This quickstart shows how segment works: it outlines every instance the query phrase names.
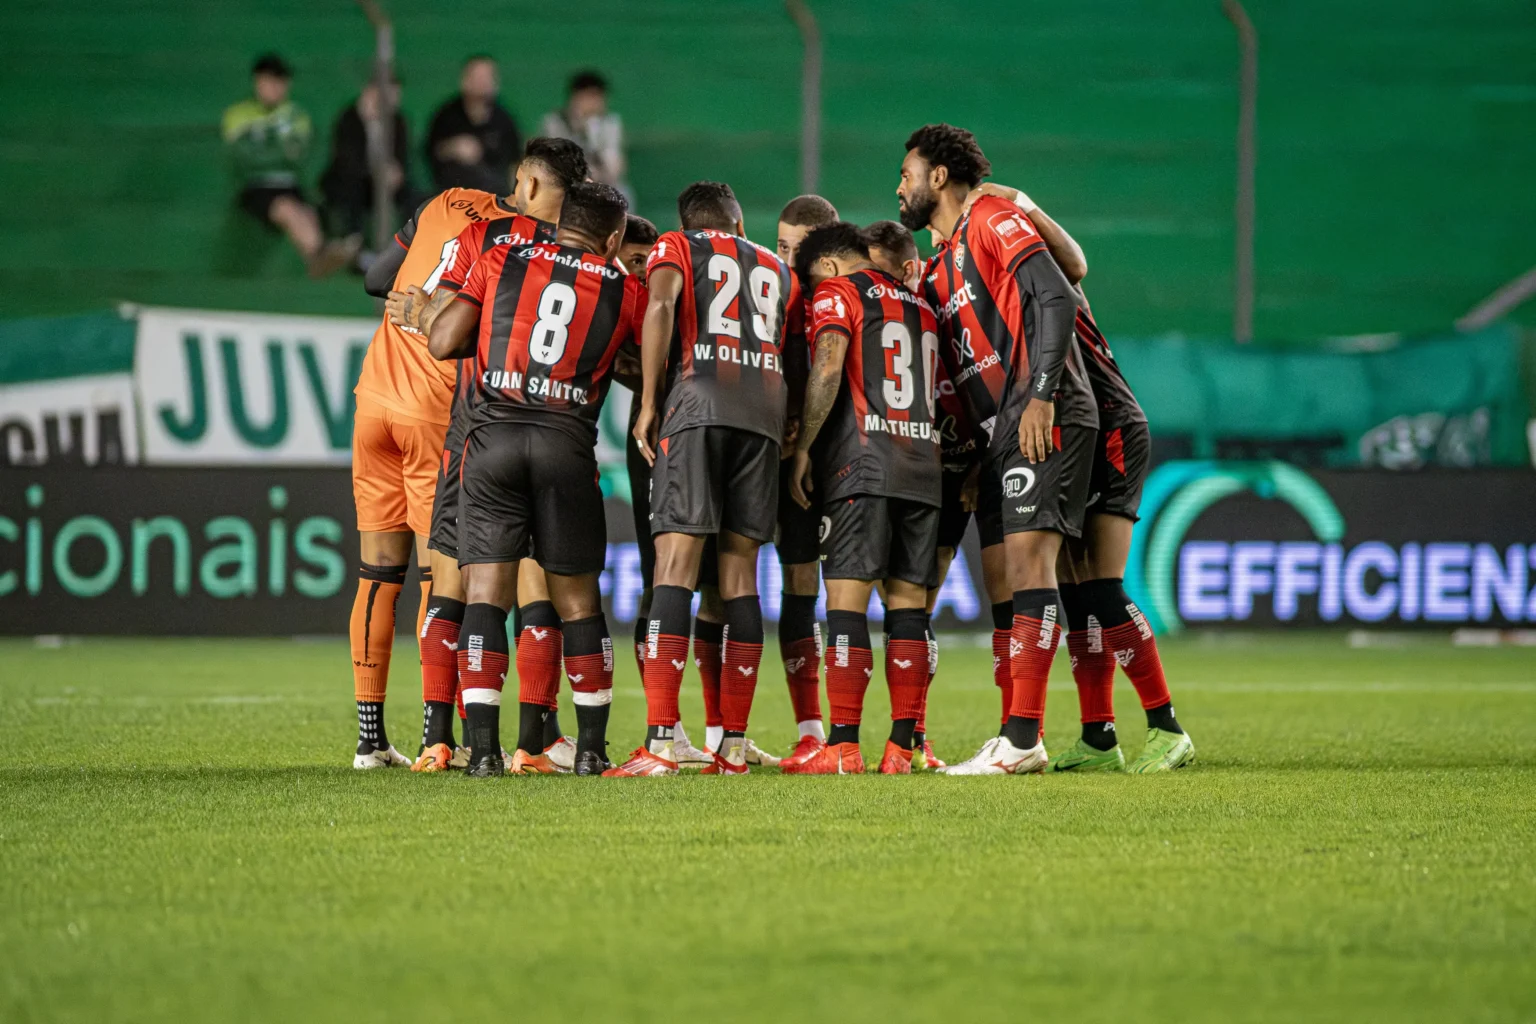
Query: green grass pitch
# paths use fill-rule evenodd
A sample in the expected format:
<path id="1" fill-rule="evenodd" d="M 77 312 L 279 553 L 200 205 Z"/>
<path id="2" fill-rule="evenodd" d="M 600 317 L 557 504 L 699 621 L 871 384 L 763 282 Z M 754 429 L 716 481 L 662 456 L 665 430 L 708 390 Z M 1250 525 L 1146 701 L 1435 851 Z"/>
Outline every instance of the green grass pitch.
<path id="1" fill-rule="evenodd" d="M 788 778 L 764 770 L 744 779 L 464 778 L 350 770 L 353 722 L 345 643 L 89 640 L 55 649 L 0 642 L 0 707 L 11 748 L 0 773 L 0 1021 L 463 1021 L 893 1020 L 1478 1021 L 1536 1020 L 1536 650 L 1451 648 L 1444 640 L 1353 650 L 1337 635 L 1176 641 L 1164 646 L 1179 712 L 1199 746 L 1198 766 L 1164 777 Z M 988 652 L 950 647 L 931 700 L 930 730 L 945 757 L 968 755 L 996 726 Z M 416 751 L 420 679 L 408 640 L 397 647 L 388 728 L 398 747 Z M 787 748 L 793 730 L 775 656 L 767 657 L 753 732 L 769 748 Z M 636 744 L 644 713 L 632 661 L 621 657 L 612 733 L 616 755 Z M 1058 749 L 1074 738 L 1077 707 L 1064 657 L 1056 661 L 1047 738 Z M 867 712 L 865 755 L 878 757 L 888 705 L 877 673 Z M 1128 755 L 1140 747 L 1141 711 L 1123 678 L 1117 698 Z M 692 675 L 684 715 L 702 721 Z"/>

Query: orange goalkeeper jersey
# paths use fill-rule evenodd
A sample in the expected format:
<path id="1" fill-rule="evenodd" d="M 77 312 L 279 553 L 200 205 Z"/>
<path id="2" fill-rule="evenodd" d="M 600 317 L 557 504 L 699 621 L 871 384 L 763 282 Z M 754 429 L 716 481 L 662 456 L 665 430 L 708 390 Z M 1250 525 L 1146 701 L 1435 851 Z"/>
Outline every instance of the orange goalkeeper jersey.
<path id="1" fill-rule="evenodd" d="M 450 410 L 456 379 L 456 362 L 434 360 L 428 352 L 426 336 L 416 330 L 395 325 L 385 316 L 372 337 L 355 392 L 403 416 L 445 426 L 450 423 Z M 394 238 L 408 252 L 392 286 L 398 292 L 414 283 L 431 294 L 445 270 L 454 265 L 459 235 L 470 223 L 516 214 L 491 192 L 452 187 L 425 203 Z"/>

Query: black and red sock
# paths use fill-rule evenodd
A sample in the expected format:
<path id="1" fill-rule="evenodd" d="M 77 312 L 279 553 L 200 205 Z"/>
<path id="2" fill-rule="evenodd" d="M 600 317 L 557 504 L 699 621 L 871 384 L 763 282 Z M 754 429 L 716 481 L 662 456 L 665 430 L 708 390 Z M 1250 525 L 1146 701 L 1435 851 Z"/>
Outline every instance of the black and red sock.
<path id="1" fill-rule="evenodd" d="M 725 601 L 726 622 L 722 651 L 720 710 L 725 736 L 744 736 L 747 728 L 761 662 L 764 633 L 759 598 L 754 594 Z"/>
<path id="2" fill-rule="evenodd" d="M 589 750 L 604 754 L 606 746 L 606 732 L 612 699 L 613 655 L 612 643 L 605 617 L 599 614 L 593 617 L 566 622 L 564 628 L 564 658 L 567 678 L 571 681 L 578 725 L 577 742 L 578 754 Z"/>
<path id="3" fill-rule="evenodd" d="M 466 715 L 466 743 L 482 756 L 500 756 L 499 724 L 502 693 L 510 660 L 505 611 L 492 604 L 478 603 L 466 606 L 458 653 L 459 672 Z"/>
<path id="4" fill-rule="evenodd" d="M 867 617 L 863 612 L 829 610 L 827 640 L 825 654 L 831 727 L 828 744 L 858 742 L 864 697 L 873 669 L 873 657 Z"/>
<path id="5" fill-rule="evenodd" d="M 429 598 L 419 637 L 422 671 L 423 705 L 423 747 L 441 743 L 453 746 L 453 717 L 458 688 L 457 650 L 465 609 L 464 602 L 434 595 Z"/>
<path id="6" fill-rule="evenodd" d="M 890 696 L 892 725 L 890 740 L 907 749 L 912 749 L 929 673 L 928 613 L 920 608 L 887 611 L 885 625 L 888 636 L 885 652 L 885 669 Z"/>
<path id="7" fill-rule="evenodd" d="M 991 604 L 993 625 L 992 642 L 994 684 L 999 688 L 1001 708 L 1000 722 L 1006 722 L 1012 702 L 1011 645 L 1013 618 L 1013 604 L 1009 601 Z"/>
<path id="8" fill-rule="evenodd" d="M 1058 589 L 1068 629 L 1067 641 L 1073 675 L 1079 698 L 1083 741 L 1098 749 L 1107 750 L 1115 745 L 1113 690 L 1115 662 L 1111 653 L 1105 649 L 1100 619 L 1092 611 L 1085 593 L 1086 585 L 1059 583 Z"/>
<path id="9" fill-rule="evenodd" d="M 819 628 L 815 616 L 817 596 L 783 593 L 778 629 L 778 640 L 794 715 L 796 722 L 822 721 L 819 671 L 821 658 Z"/>
<path id="10" fill-rule="evenodd" d="M 700 675 L 706 727 L 721 727 L 723 722 L 720 704 L 722 660 L 722 652 L 725 624 L 706 620 L 702 618 L 695 618 L 692 637 L 694 663 Z"/>
<path id="11" fill-rule="evenodd" d="M 1172 732 L 1182 732 L 1174 714 L 1169 690 L 1154 635 L 1143 614 L 1125 592 L 1121 578 L 1101 578 L 1080 585 L 1083 600 L 1091 614 L 1098 618 L 1102 631 L 1102 644 L 1111 659 L 1111 665 L 1117 663 L 1123 668 L 1136 690 L 1146 714 L 1149 726 Z"/>
<path id="12" fill-rule="evenodd" d="M 1003 726 L 1002 735 L 1020 749 L 1032 748 L 1039 742 L 1040 726 L 1044 713 L 1049 672 L 1058 642 L 1060 610 L 1056 588 L 1015 591 L 1013 604 L 1014 614 L 1010 651 L 1013 688 L 1009 717 Z"/>
<path id="13" fill-rule="evenodd" d="M 679 695 L 689 649 L 689 622 L 693 595 L 690 589 L 677 586 L 662 585 L 655 588 L 647 626 L 645 668 L 648 739 L 671 738 L 671 731 L 680 718 Z M 665 737 L 656 731 L 665 728 Z"/>

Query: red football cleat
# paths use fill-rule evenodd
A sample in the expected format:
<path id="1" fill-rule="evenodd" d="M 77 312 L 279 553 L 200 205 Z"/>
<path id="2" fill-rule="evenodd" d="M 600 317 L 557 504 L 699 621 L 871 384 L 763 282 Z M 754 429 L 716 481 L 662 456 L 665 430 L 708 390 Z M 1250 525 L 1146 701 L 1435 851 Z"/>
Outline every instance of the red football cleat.
<path id="1" fill-rule="evenodd" d="M 636 749 L 624 763 L 603 772 L 603 777 L 647 777 L 678 774 L 678 763 L 652 753 L 643 746 Z"/>
<path id="2" fill-rule="evenodd" d="M 879 769 L 879 774 L 912 774 L 913 750 L 903 748 L 888 739 Z"/>
<path id="3" fill-rule="evenodd" d="M 794 769 L 803 764 L 826 746 L 825 740 L 812 735 L 805 735 L 800 738 L 793 751 L 780 762 L 781 771 L 788 773 L 794 773 Z"/>
<path id="4" fill-rule="evenodd" d="M 810 775 L 821 774 L 862 774 L 866 770 L 858 743 L 843 743 L 834 745 L 826 745 L 810 758 L 785 773 Z"/>

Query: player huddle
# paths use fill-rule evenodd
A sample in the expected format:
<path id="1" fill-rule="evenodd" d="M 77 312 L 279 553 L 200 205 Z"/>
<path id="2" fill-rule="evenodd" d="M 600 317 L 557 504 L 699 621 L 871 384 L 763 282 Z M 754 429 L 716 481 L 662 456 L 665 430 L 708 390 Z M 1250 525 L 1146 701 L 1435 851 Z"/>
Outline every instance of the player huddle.
<path id="1" fill-rule="evenodd" d="M 361 769 L 409 763 L 387 740 L 382 712 L 396 602 L 414 546 L 422 573 L 423 740 L 414 770 L 653 776 L 695 767 L 708 774 L 745 774 L 754 763 L 792 774 L 860 774 L 862 701 L 876 667 L 866 611 L 876 590 L 885 606 L 884 672 L 893 714 L 879 772 L 934 768 L 958 775 L 1125 769 L 1110 698 L 1117 664 L 1132 678 L 1148 718 L 1148 739 L 1130 771 L 1161 772 L 1193 761 L 1194 747 L 1176 720 L 1151 630 L 1120 585 L 1150 448 L 1146 420 L 1094 322 L 1079 282 L 1087 268 L 1077 244 L 1021 192 L 981 183 L 991 169 L 971 133 L 939 123 L 908 138 L 897 191 L 901 223 L 846 224 L 824 198 L 801 195 L 781 213 L 777 253 L 750 242 L 729 185 L 698 181 L 678 197 L 679 229 L 659 234 L 610 187 L 590 182 L 580 147 L 553 138 L 530 141 L 510 197 L 453 188 L 418 209 L 366 282 L 389 302 L 359 379 L 353 468 L 363 555 L 351 627 Z M 929 612 L 973 514 L 993 613 L 994 680 L 1002 693 L 1002 729 L 968 761 L 945 767 L 925 735 L 926 704 L 940 656 Z M 648 705 L 645 740 L 618 766 L 606 757 L 614 653 L 598 590 L 607 534 L 595 452 L 600 407 L 614 380 L 634 390 L 628 463 L 645 587 L 633 642 Z M 800 738 L 781 761 L 747 738 L 765 636 L 756 585 L 759 546 L 774 541 L 786 581 L 778 639 Z M 1049 759 L 1041 733 L 1047 674 L 1065 630 L 1084 723 L 1077 743 Z M 683 730 L 678 697 L 690 652 L 702 679 L 706 717 L 703 750 Z M 514 658 L 507 618 L 513 615 L 519 712 L 514 752 L 502 749 L 501 693 Z M 564 736 L 555 713 L 562 662 L 578 717 L 575 741 Z M 921 262 L 911 231 L 928 229 L 939 251 Z M 819 669 L 824 659 L 831 731 L 823 727 Z M 814 614 L 823 581 L 828 618 L 824 639 Z"/>

